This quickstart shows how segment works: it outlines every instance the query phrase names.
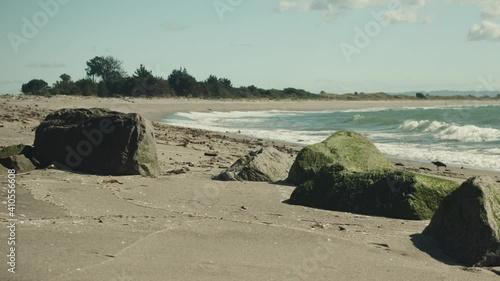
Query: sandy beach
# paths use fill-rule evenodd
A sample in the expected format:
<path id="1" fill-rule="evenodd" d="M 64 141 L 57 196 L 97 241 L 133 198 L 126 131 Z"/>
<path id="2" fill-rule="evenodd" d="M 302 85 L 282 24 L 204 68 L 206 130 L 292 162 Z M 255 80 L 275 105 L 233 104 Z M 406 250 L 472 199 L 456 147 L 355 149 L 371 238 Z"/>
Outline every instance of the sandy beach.
<path id="1" fill-rule="evenodd" d="M 159 124 L 165 114 L 193 111 L 314 110 L 351 109 L 382 107 L 396 108 L 453 105 L 492 104 L 492 101 L 431 101 L 419 100 L 391 101 L 229 101 L 174 99 L 130 99 L 110 98 L 2 96 L 0 100 L 0 146 L 22 143 L 32 145 L 34 138 L 34 129 L 48 113 L 59 108 L 101 107 L 124 112 L 137 112 L 154 122 L 158 153 L 162 175 L 155 178 L 136 176 L 111 177 L 79 174 L 52 169 L 40 170 L 17 175 L 17 274 L 7 273 L 7 231 L 0 232 L 0 252 L 4 260 L 0 269 L 0 280 L 48 281 L 91 280 L 125 281 L 140 280 L 420 280 L 498 280 L 499 268 L 471 268 L 462 266 L 445 255 L 433 240 L 420 234 L 430 221 L 408 221 L 313 209 L 284 203 L 293 191 L 293 186 L 266 183 L 213 181 L 211 177 L 219 173 L 240 157 L 263 146 L 271 146 L 295 156 L 301 147 L 278 142 L 257 140 L 238 135 L 217 133 Z M 499 181 L 500 173 L 452 167 L 447 171 L 437 171 L 432 164 L 390 159 L 396 163 L 404 163 L 404 169 L 421 172 L 420 167 L 430 168 L 425 173 L 461 182 L 473 175 L 488 175 Z M 8 217 L 6 203 L 7 177 L 1 181 L 1 202 L 0 219 L 7 225 Z M 205 156 L 207 151 L 217 151 L 217 157 Z M 187 173 L 170 173 L 187 166 Z"/>

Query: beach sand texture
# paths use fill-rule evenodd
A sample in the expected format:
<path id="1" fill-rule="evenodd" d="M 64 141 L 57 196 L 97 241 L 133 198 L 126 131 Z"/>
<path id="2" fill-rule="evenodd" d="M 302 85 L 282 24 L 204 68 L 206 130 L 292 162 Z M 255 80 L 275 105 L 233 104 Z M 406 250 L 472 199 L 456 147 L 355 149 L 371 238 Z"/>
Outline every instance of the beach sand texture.
<path id="1" fill-rule="evenodd" d="M 157 148 L 163 175 L 156 178 L 133 176 L 112 177 L 78 174 L 53 169 L 39 170 L 17 175 L 17 274 L 8 274 L 5 255 L 0 270 L 0 280 L 46 281 L 51 280 L 117 280 L 399 280 L 498 280 L 499 268 L 466 268 L 444 254 L 435 242 L 420 234 L 430 221 L 408 221 L 313 209 L 284 203 L 295 187 L 276 184 L 245 182 L 219 182 L 210 179 L 240 157 L 266 144 L 295 155 L 301 148 L 278 142 L 255 140 L 238 135 L 224 134 L 155 124 Z M 34 129 L 51 110 L 69 107 L 102 107 L 125 112 L 137 112 L 155 122 L 161 121 L 164 114 L 182 111 L 279 110 L 312 110 L 436 105 L 436 101 L 359 101 L 355 102 L 335 101 L 215 101 L 172 99 L 155 100 L 139 99 L 105 99 L 70 97 L 7 97 L 0 97 L 0 146 L 22 143 L 33 144 Z M 498 180 L 500 173 L 468 169 L 437 172 L 434 165 L 390 159 L 395 162 L 403 162 L 408 169 L 424 166 L 432 169 L 428 173 L 461 182 L 473 175 L 488 175 Z M 1 181 L 1 202 L 0 218 L 6 226 L 8 219 L 5 201 L 7 187 L 5 176 Z M 0 253 L 7 253 L 7 231 L 0 231 Z M 444 106 L 471 103 L 466 101 L 438 101 Z M 187 173 L 171 174 L 167 172 L 188 166 Z M 215 158 L 204 154 L 210 151 L 219 152 Z"/>

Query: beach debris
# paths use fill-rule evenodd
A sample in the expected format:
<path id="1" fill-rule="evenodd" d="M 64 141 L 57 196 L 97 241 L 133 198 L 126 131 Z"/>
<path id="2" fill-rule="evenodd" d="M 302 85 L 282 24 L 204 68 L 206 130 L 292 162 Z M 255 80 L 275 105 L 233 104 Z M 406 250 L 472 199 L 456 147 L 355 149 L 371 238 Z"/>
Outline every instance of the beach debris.
<path id="1" fill-rule="evenodd" d="M 403 167 L 406 166 L 402 163 L 394 163 L 394 165 L 399 167 Z"/>
<path id="2" fill-rule="evenodd" d="M 500 185 L 494 182 L 492 178 L 484 176 L 470 178 L 444 200 L 434 215 L 430 223 L 423 233 L 431 236 L 441 243 L 445 252 L 458 260 L 468 266 L 500 266 Z"/>
<path id="3" fill-rule="evenodd" d="M 381 248 L 389 249 L 390 247 L 388 244 L 384 243 L 369 243 L 371 244 Z"/>
<path id="4" fill-rule="evenodd" d="M 257 151 L 253 151 L 238 160 L 228 168 L 212 179 L 216 180 L 229 181 L 250 181 L 273 182 L 279 181 L 285 179 L 292 164 L 293 160 L 288 154 L 281 152 L 271 147 L 265 147 Z"/>
<path id="5" fill-rule="evenodd" d="M 118 184 L 122 185 L 123 183 L 115 179 L 111 179 L 107 180 L 103 180 L 103 183 L 106 184 Z"/>
<path id="6" fill-rule="evenodd" d="M 241 206 L 240 209 L 242 210 L 246 210 L 249 209 L 245 206 Z"/>
<path id="7" fill-rule="evenodd" d="M 212 157 L 216 157 L 218 156 L 218 152 L 205 152 L 204 155 L 207 156 Z"/>
<path id="8" fill-rule="evenodd" d="M 159 173 L 159 169 L 155 143 L 154 130 L 150 121 L 135 113 L 127 114 L 100 108 L 93 108 L 89 109 L 62 109 L 49 114 L 36 129 L 33 156 L 40 164 L 41 169 L 53 163 L 59 168 L 97 175 L 133 175 L 154 176 Z"/>
<path id="9" fill-rule="evenodd" d="M 432 171 L 432 170 L 426 167 L 419 167 L 419 170 L 428 171 Z"/>
<path id="10" fill-rule="evenodd" d="M 447 168 L 447 165 L 440 161 L 433 161 L 435 162 L 430 162 L 435 165 L 436 165 L 438 171 L 439 171 L 439 167 L 443 167 Z"/>
<path id="11" fill-rule="evenodd" d="M 189 167 L 183 167 L 183 168 L 171 170 L 166 173 L 169 174 L 175 174 L 177 175 L 186 173 L 190 171 Z"/>

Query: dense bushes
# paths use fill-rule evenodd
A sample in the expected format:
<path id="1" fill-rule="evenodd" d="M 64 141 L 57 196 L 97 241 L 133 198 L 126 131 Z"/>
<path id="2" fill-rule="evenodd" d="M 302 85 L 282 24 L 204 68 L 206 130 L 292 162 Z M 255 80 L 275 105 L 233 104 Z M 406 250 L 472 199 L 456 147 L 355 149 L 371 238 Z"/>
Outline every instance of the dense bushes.
<path id="1" fill-rule="evenodd" d="M 63 74 L 50 88 L 44 80 L 35 79 L 23 85 L 22 92 L 26 94 L 41 95 L 49 94 L 58 95 L 77 95 L 107 97 L 112 96 L 145 97 L 185 97 L 208 98 L 267 98 L 271 99 L 294 98 L 300 99 L 307 98 L 319 98 L 317 95 L 299 89 L 289 88 L 282 90 L 265 90 L 253 86 L 235 88 L 230 80 L 226 78 L 219 78 L 212 74 L 204 81 L 199 82 L 183 68 L 174 71 L 166 78 L 154 76 L 152 72 L 141 65 L 135 71 L 133 75 L 129 77 L 123 69 L 122 61 L 110 56 L 105 57 L 95 57 L 86 63 L 86 71 L 87 77 L 74 82 L 69 75 Z"/>

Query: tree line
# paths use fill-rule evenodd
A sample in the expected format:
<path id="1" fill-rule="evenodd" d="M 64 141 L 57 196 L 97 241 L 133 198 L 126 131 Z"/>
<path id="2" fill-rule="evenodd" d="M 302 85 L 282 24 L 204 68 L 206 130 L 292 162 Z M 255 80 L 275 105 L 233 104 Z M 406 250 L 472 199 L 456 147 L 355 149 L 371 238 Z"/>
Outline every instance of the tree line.
<path id="1" fill-rule="evenodd" d="M 273 89 L 267 90 L 253 86 L 243 87 L 234 87 L 229 79 L 210 75 L 205 81 L 198 81 L 183 68 L 173 70 L 167 79 L 155 75 L 142 64 L 135 70 L 132 76 L 128 76 L 124 70 L 122 61 L 112 56 L 97 56 L 86 62 L 86 77 L 74 82 L 68 74 L 61 74 L 58 80 L 51 87 L 46 81 L 39 79 L 34 79 L 22 85 L 21 91 L 25 94 L 36 95 L 76 95 L 106 97 L 122 96 L 131 97 L 184 97 L 207 98 L 268 98 L 275 99 L 286 98 L 311 99 L 319 96 L 301 89 L 287 88 L 280 90 Z"/>

